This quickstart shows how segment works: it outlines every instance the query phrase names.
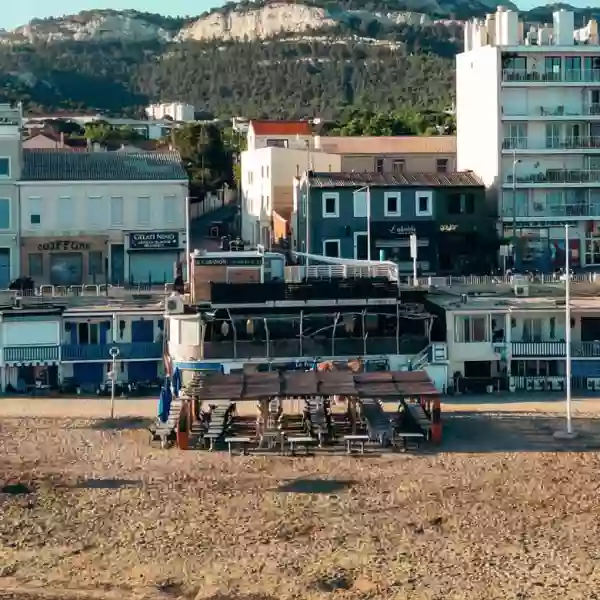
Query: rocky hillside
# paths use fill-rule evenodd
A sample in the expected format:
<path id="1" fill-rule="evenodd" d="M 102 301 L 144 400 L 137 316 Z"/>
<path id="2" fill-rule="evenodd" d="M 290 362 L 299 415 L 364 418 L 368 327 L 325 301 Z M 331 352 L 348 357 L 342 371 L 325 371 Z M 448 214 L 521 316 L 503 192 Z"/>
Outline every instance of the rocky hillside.
<path id="1" fill-rule="evenodd" d="M 403 24 L 422 26 L 483 16 L 487 12 L 494 10 L 499 0 L 365 0 L 341 0 L 337 2 L 322 0 L 310 0 L 295 2 L 260 0 L 256 2 L 243 0 L 237 3 L 230 2 L 196 18 L 172 18 L 136 11 L 90 10 L 66 17 L 35 20 L 11 31 L 0 31 L 0 42 L 14 44 L 68 41 L 128 41 L 133 42 L 156 41 L 161 42 L 216 39 L 231 40 L 271 38 L 283 34 L 297 34 L 354 22 L 374 23 L 383 28 Z M 528 11 L 535 19 L 548 20 L 554 4 Z M 594 12 L 599 13 L 598 9 L 577 10 L 579 20 L 588 17 Z M 503 1 L 504 6 L 517 9 L 511 1 Z"/>

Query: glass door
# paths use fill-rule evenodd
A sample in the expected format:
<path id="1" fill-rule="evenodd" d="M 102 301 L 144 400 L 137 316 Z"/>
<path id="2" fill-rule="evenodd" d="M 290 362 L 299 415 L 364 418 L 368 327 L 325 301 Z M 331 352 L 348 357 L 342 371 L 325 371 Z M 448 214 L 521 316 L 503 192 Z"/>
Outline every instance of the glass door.
<path id="1" fill-rule="evenodd" d="M 560 148 L 560 124 L 556 123 L 547 123 L 546 126 L 546 148 Z"/>

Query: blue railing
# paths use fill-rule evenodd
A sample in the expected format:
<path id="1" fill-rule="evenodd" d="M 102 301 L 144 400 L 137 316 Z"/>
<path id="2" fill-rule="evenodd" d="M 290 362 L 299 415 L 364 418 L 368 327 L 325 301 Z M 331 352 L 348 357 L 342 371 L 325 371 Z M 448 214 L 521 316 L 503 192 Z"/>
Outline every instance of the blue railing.
<path id="1" fill-rule="evenodd" d="M 555 341 L 553 342 L 512 342 L 512 357 L 529 357 L 552 358 L 566 357 L 566 343 Z M 600 358 L 600 342 L 573 342 L 571 345 L 571 354 L 573 358 Z"/>
<path id="2" fill-rule="evenodd" d="M 4 361 L 8 363 L 43 362 L 49 362 L 53 361 L 58 362 L 59 358 L 59 346 L 21 346 L 17 347 L 4 347 Z"/>
<path id="3" fill-rule="evenodd" d="M 75 344 L 63 345 L 61 349 L 62 353 L 62 360 L 72 362 L 106 360 L 108 362 L 112 360 L 109 352 L 110 348 L 116 347 L 120 350 L 116 360 L 132 360 L 137 359 L 160 360 L 163 355 L 163 346 L 161 342 L 134 342 L 132 343 L 124 343 L 89 345 Z"/>

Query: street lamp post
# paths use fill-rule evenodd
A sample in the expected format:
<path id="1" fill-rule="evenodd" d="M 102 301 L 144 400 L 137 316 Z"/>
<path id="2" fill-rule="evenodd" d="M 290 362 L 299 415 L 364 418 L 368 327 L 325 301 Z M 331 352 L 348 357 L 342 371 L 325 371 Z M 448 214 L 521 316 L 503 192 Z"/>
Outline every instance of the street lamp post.
<path id="1" fill-rule="evenodd" d="M 366 206 L 367 236 L 367 259 L 370 264 L 372 259 L 371 254 L 371 190 L 370 186 L 363 186 L 353 192 L 353 198 L 355 198 L 357 193 L 366 192 Z"/>
<path id="2" fill-rule="evenodd" d="M 114 420 L 115 391 L 116 377 L 116 359 L 119 354 L 119 349 L 114 346 L 109 349 L 109 353 L 112 359 L 111 384 L 111 397 L 110 418 Z"/>
<path id="3" fill-rule="evenodd" d="M 566 416 L 566 431 L 557 431 L 554 436 L 559 439 L 574 439 L 577 435 L 572 426 L 571 385 L 571 317 L 570 294 L 570 282 L 571 278 L 570 265 L 569 225 L 565 225 L 565 347 L 566 345 L 565 356 L 566 361 L 565 368 Z"/>

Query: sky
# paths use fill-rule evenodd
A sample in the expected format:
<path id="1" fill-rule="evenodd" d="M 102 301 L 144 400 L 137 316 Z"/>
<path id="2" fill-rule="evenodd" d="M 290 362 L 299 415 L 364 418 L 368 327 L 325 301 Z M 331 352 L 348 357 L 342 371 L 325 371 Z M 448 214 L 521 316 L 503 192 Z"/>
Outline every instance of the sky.
<path id="1" fill-rule="evenodd" d="M 0 28 L 10 29 L 26 23 L 33 18 L 40 18 L 70 14 L 74 14 L 87 9 L 110 8 L 119 10 L 128 8 L 148 12 L 154 12 L 176 16 L 183 15 L 196 16 L 213 7 L 225 3 L 218 0 L 170 0 L 166 3 L 162 0 L 55 0 L 51 2 L 47 0 L 4 0 L 7 4 L 0 13 Z M 550 2 L 545 0 L 516 0 L 516 4 L 524 10 Z M 583 7 L 595 4 L 596 0 L 570 0 L 569 4 Z M 166 6 L 169 10 L 165 11 Z"/>

